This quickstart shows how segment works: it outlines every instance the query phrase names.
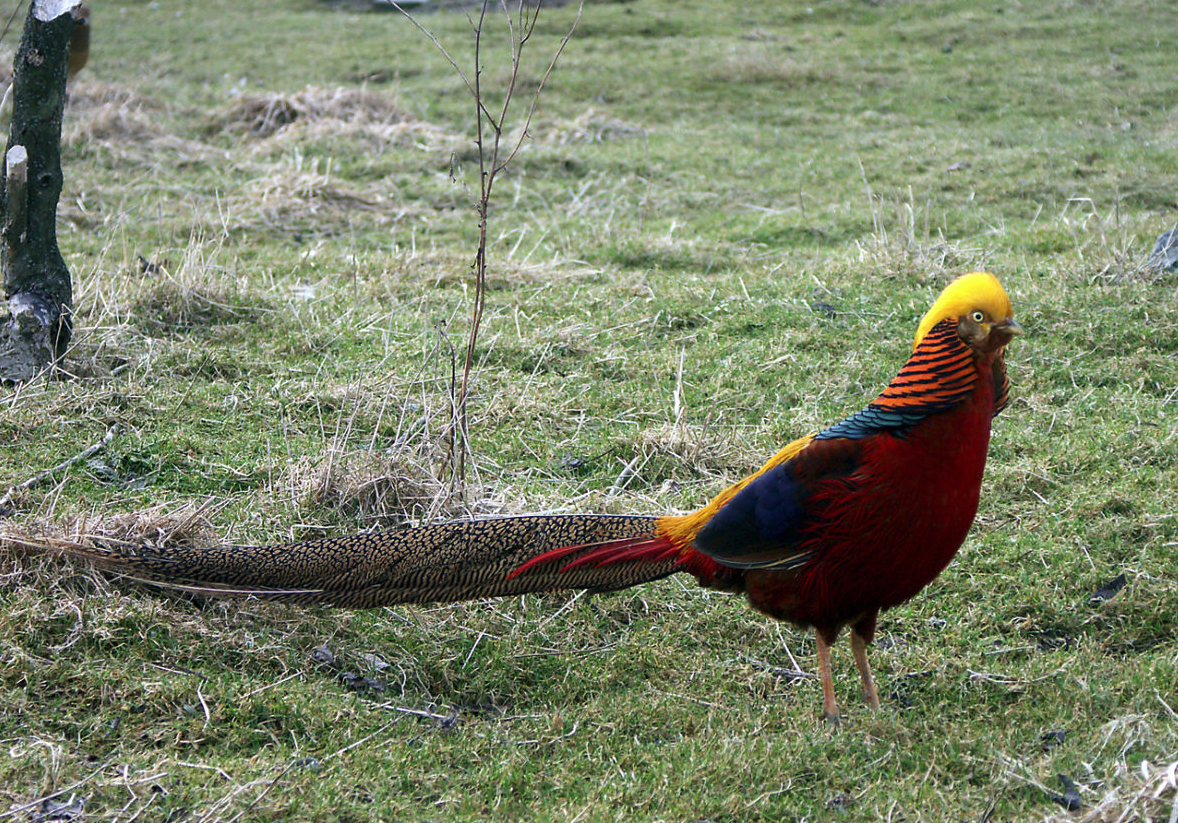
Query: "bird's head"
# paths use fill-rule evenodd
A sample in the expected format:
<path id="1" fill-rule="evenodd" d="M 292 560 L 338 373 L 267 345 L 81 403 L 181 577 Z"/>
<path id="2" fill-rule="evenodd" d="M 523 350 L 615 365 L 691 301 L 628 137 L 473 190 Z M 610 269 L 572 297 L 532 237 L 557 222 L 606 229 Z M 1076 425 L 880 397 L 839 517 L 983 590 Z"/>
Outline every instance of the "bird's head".
<path id="1" fill-rule="evenodd" d="M 924 317 L 918 328 L 914 345 L 914 350 L 934 326 L 947 319 L 956 320 L 959 338 L 981 357 L 1002 349 L 1022 329 L 1014 319 L 1010 300 L 997 278 L 988 272 L 973 272 L 959 277 L 947 286 Z"/>

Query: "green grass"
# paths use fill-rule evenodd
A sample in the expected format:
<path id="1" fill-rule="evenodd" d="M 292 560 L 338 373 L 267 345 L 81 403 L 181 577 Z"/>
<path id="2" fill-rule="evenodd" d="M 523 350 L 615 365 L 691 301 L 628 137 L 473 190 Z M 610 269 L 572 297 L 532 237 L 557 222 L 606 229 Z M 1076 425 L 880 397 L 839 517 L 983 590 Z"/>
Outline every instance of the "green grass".
<path id="1" fill-rule="evenodd" d="M 306 0 L 251 3 L 161 1 L 96 7 L 93 55 L 66 110 L 59 240 L 76 282 L 77 331 L 64 376 L 2 389 L 0 486 L 9 487 L 81 451 L 118 422 L 117 438 L 92 460 L 18 496 L 0 534 L 78 529 L 153 539 L 261 543 L 471 514 L 547 511 L 670 512 L 696 507 L 793 437 L 862 407 L 899 368 L 921 313 L 952 274 L 986 266 L 1003 278 L 1027 333 L 1008 353 L 1015 400 L 996 423 L 979 521 L 955 564 L 912 602 L 883 616 L 873 660 L 886 706 L 875 716 L 861 706 L 846 644 L 835 648 L 842 729 L 821 723 L 819 684 L 787 673 L 817 668 L 812 638 L 678 578 L 615 594 L 344 612 L 165 598 L 5 543 L 0 556 L 0 815 L 61 790 L 85 798 L 85 820 L 652 820 L 679 821 L 1036 820 L 1066 813 L 1048 797 L 1068 774 L 1085 802 L 1165 820 L 1175 791 L 1140 763 L 1173 763 L 1178 745 L 1178 523 L 1175 519 L 1178 304 L 1174 279 L 1142 267 L 1155 237 L 1178 221 L 1174 55 L 1160 34 L 1178 27 L 1172 4 L 778 3 L 590 3 L 492 205 L 490 293 L 470 411 L 474 469 L 463 501 L 440 483 L 451 347 L 465 341 L 474 240 L 472 102 L 444 58 L 398 15 L 357 13 Z M 545 9 L 521 75 L 533 85 L 575 9 Z M 469 23 L 462 12 L 421 16 L 460 61 L 470 59 Z M 250 129 L 266 100 L 310 106 L 298 120 L 263 137 Z M 1122 572 L 1129 583 L 1111 602 L 1091 605 L 1089 595 Z M 484 76 L 494 95 L 508 75 L 497 45 Z"/>

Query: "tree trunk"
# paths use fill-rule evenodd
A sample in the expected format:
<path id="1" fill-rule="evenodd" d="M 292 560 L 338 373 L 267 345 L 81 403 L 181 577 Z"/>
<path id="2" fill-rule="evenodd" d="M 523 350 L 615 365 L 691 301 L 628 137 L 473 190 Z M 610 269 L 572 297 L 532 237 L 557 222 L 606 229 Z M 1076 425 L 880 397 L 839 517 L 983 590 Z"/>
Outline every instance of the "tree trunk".
<path id="1" fill-rule="evenodd" d="M 81 11 L 79 0 L 33 0 L 15 60 L 12 91 L 13 111 L 0 195 L 0 264 L 3 274 L 8 317 L 0 316 L 0 380 L 15 381 L 30 379 L 63 353 L 71 336 L 72 284 L 56 240 L 56 210 L 63 180 L 60 159 L 60 140 L 70 39 Z"/>

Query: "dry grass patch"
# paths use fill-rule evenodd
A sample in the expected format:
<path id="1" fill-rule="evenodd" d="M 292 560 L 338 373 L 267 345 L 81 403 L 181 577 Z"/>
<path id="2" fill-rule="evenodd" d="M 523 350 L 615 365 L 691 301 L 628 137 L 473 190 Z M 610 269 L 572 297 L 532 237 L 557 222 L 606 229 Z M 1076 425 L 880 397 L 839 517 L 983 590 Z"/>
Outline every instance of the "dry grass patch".
<path id="1" fill-rule="evenodd" d="M 447 519 L 461 515 L 450 499 L 446 485 L 436 477 L 432 468 L 440 461 L 441 455 L 400 452 L 393 454 L 355 451 L 342 453 L 332 451 L 321 457 L 301 461 L 288 470 L 285 483 L 296 506 L 315 505 L 346 517 L 381 527 L 397 527 L 419 523 L 438 514 Z"/>
<path id="2" fill-rule="evenodd" d="M 900 275 L 947 280 L 952 274 L 967 270 L 986 269 L 986 251 L 980 247 L 967 246 L 961 241 L 947 240 L 939 227 L 931 223 L 929 204 L 922 206 L 913 201 L 911 193 L 905 202 L 890 202 L 874 192 L 865 177 L 864 183 L 872 214 L 872 233 L 855 242 L 859 264 L 884 276 Z"/>
<path id="3" fill-rule="evenodd" d="M 820 69 L 809 63 L 788 58 L 776 53 L 773 47 L 760 44 L 747 44 L 747 50 L 731 53 L 716 66 L 711 75 L 713 80 L 738 85 L 766 84 L 792 88 L 829 83 L 837 78 L 830 69 Z"/>
<path id="4" fill-rule="evenodd" d="M 242 295 L 234 294 L 216 289 L 191 286 L 171 280 L 159 284 L 131 306 L 134 323 L 152 334 L 190 331 L 198 328 L 242 322 L 252 322 L 258 319 L 264 309 L 253 295 L 245 300 Z"/>
<path id="5" fill-rule="evenodd" d="M 332 118 L 317 120 L 299 120 L 285 127 L 257 145 L 258 151 L 267 151 L 275 147 L 301 147 L 347 143 L 349 153 L 366 153 L 377 156 L 390 150 L 417 150 L 442 155 L 459 151 L 469 143 L 469 138 L 427 122 L 415 120 L 391 122 L 369 120 L 361 117 L 344 120 Z"/>
<path id="6" fill-rule="evenodd" d="M 70 87 L 68 104 L 63 119 L 62 141 L 65 151 L 85 152 L 101 149 L 121 164 L 134 165 L 165 164 L 169 167 L 198 160 L 225 162 L 229 155 L 204 141 L 188 139 L 168 130 L 168 125 L 177 114 L 168 108 L 124 85 L 87 80 Z"/>
<path id="7" fill-rule="evenodd" d="M 642 454 L 648 459 L 655 455 L 672 458 L 677 466 L 702 477 L 722 479 L 735 467 L 741 468 L 758 462 L 757 456 L 743 451 L 726 438 L 719 437 L 707 427 L 678 422 L 668 423 L 654 429 L 645 429 L 639 434 L 638 441 Z"/>
<path id="8" fill-rule="evenodd" d="M 113 549 L 146 545 L 159 546 L 194 546 L 207 545 L 217 540 L 210 516 L 215 514 L 216 507 L 208 503 L 198 505 L 191 501 L 170 501 L 136 511 L 101 515 L 90 512 L 67 517 L 55 514 L 20 525 L 7 523 L 0 524 L 0 550 L 12 552 L 19 558 L 23 547 L 33 544 L 50 546 L 59 541 Z"/>
<path id="9" fill-rule="evenodd" d="M 123 248 L 120 258 L 111 253 L 106 260 L 80 278 L 75 300 L 78 316 L 84 320 L 90 337 L 99 336 L 112 345 L 127 345 L 127 329 L 137 329 L 153 335 L 241 323 L 252 323 L 276 308 L 264 286 L 242 269 L 239 260 L 224 247 L 224 237 L 209 238 L 196 229 L 179 248 L 151 250 L 151 246 Z"/>
<path id="10" fill-rule="evenodd" d="M 210 130 L 217 133 L 237 134 L 266 139 L 265 148 L 275 141 L 284 146 L 304 146 L 324 143 L 332 139 L 347 138 L 379 153 L 390 148 L 413 148 L 447 151 L 455 150 L 467 138 L 435 125 L 416 119 L 387 94 L 366 88 L 324 87 L 308 87 L 293 93 L 272 92 L 258 95 L 242 95 L 224 111 L 214 116 Z"/>
<path id="11" fill-rule="evenodd" d="M 140 95 L 126 86 L 94 81 L 77 84 L 70 89 L 69 100 L 63 120 L 63 138 L 67 145 L 97 140 L 118 141 L 155 138 L 167 133 L 162 124 L 169 114 L 165 107 Z"/>
<path id="12" fill-rule="evenodd" d="M 148 545 L 160 547 L 197 546 L 213 545 L 220 542 L 213 528 L 211 518 L 218 508 L 208 503 L 198 504 L 191 501 L 171 501 L 132 512 L 105 514 L 90 512 L 68 516 L 54 512 L 20 523 L 0 522 L 0 561 L 10 572 L 0 577 L 0 588 L 26 586 L 31 591 L 58 589 L 65 575 L 60 557 L 51 557 L 55 548 L 67 551 L 70 547 L 83 546 L 118 553 L 126 549 Z M 107 588 L 102 578 L 87 570 L 80 579 L 81 589 L 71 593 L 76 600 Z M 40 558 L 30 554 L 30 549 L 43 554 Z"/>
<path id="13" fill-rule="evenodd" d="M 399 217 L 404 213 L 388 202 L 385 196 L 372 189 L 366 191 L 345 182 L 333 175 L 331 161 L 318 158 L 307 159 L 300 153 L 285 156 L 284 161 L 265 169 L 264 173 L 245 184 L 244 197 L 256 207 L 251 210 L 269 224 L 288 224 L 291 220 L 322 219 L 334 220 L 346 215 L 363 212 L 382 223 Z M 238 210 L 249 210 L 242 204 L 238 204 Z"/>
<path id="14" fill-rule="evenodd" d="M 224 190 L 208 208 L 208 225 L 237 228 L 306 228 L 308 223 L 342 228 L 352 215 L 364 214 L 366 221 L 383 225 L 402 218 L 408 211 L 386 182 L 359 185 L 341 178 L 331 158 L 305 156 L 312 147 L 350 157 L 365 154 L 374 157 L 391 150 L 411 149 L 442 154 L 455 150 L 464 138 L 440 127 L 414 119 L 385 94 L 365 89 L 309 87 L 293 94 L 244 95 L 212 117 L 208 133 L 266 138 L 240 153 L 220 148 L 206 139 L 191 139 L 176 131 L 176 113 L 123 85 L 84 81 L 73 88 L 63 127 L 63 144 L 67 152 L 81 154 L 99 153 L 105 166 L 158 168 L 168 177 L 195 163 L 248 182 L 228 185 L 220 179 L 197 191 L 200 199 Z M 115 204 L 107 202 L 120 174 L 73 180 L 61 202 L 61 219 L 81 229 L 104 223 Z"/>
<path id="15" fill-rule="evenodd" d="M 381 92 L 363 88 L 355 89 L 340 87 L 310 87 L 291 93 L 243 94 L 225 111 L 216 115 L 212 122 L 212 131 L 246 133 L 260 137 L 269 137 L 295 123 L 311 123 L 329 120 L 348 122 L 371 122 L 391 124 L 409 122 L 412 118 L 389 97 Z"/>
<path id="16" fill-rule="evenodd" d="M 638 124 L 612 116 L 598 109 L 590 107 L 573 119 L 557 120 L 529 129 L 529 133 L 537 142 L 558 145 L 585 143 L 598 143 L 635 136 L 646 136 L 647 130 Z"/>

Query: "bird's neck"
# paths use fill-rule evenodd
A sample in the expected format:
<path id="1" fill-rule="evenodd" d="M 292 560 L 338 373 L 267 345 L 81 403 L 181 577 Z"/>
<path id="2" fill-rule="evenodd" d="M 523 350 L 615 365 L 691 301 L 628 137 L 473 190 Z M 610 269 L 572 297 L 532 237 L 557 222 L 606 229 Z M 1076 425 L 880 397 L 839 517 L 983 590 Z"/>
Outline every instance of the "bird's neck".
<path id="1" fill-rule="evenodd" d="M 901 370 L 871 405 L 875 409 L 906 414 L 929 414 L 945 410 L 958 404 L 970 395 L 978 378 L 977 356 L 958 336 L 956 323 L 948 318 L 933 326 L 921 341 Z"/>
<path id="2" fill-rule="evenodd" d="M 954 321 L 947 320 L 937 324 L 927 333 L 899 373 L 876 399 L 863 410 L 818 433 L 815 437 L 820 440 L 839 438 L 859 439 L 883 432 L 902 434 L 932 415 L 948 411 L 958 406 L 971 396 L 979 378 L 979 362 L 974 352 L 959 339 Z"/>

